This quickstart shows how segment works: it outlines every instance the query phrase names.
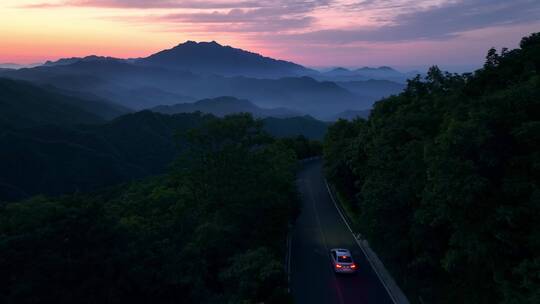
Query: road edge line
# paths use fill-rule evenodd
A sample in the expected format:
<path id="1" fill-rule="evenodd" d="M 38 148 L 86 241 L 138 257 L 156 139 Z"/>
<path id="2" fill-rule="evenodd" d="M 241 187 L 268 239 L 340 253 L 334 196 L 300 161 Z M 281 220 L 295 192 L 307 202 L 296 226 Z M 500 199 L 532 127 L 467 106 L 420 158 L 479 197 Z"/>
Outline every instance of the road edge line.
<path id="1" fill-rule="evenodd" d="M 330 189 L 328 182 L 327 182 L 326 178 L 324 179 L 327 190 L 334 205 L 340 216 L 344 222 L 351 233 L 357 244 L 364 254 L 369 263 L 387 292 L 394 304 L 398 304 L 398 303 L 394 295 L 390 290 L 385 281 L 382 277 L 377 268 L 374 264 L 369 255 L 360 243 L 356 237 L 348 222 L 345 218 L 337 204 Z"/>
<path id="2" fill-rule="evenodd" d="M 292 234 L 290 229 L 289 227 L 289 232 L 287 236 L 286 244 L 287 248 L 286 257 L 286 265 L 285 265 L 287 277 L 287 291 L 290 295 L 291 291 L 290 289 L 291 279 L 291 267 L 292 239 Z"/>

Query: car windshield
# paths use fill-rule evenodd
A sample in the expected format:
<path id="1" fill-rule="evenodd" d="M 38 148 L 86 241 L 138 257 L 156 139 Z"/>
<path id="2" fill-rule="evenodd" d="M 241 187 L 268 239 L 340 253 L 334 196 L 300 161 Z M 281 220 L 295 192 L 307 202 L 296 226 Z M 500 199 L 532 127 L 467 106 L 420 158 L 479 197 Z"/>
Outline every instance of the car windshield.
<path id="1" fill-rule="evenodd" d="M 338 262 L 347 263 L 352 263 L 352 258 L 349 256 L 338 256 Z"/>

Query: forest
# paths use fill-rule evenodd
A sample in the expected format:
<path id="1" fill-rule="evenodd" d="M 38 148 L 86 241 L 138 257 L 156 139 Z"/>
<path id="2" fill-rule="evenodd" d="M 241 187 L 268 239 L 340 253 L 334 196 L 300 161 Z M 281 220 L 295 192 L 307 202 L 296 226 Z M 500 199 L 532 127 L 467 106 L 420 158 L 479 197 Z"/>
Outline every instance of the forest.
<path id="1" fill-rule="evenodd" d="M 294 182 L 297 154 L 322 149 L 305 138 L 277 140 L 264 131 L 262 121 L 253 119 L 249 114 L 238 114 L 220 118 L 209 116 L 191 128 L 181 130 L 176 134 L 180 152 L 166 173 L 88 193 L 77 193 L 55 197 L 37 196 L 21 201 L 0 204 L 0 303 L 267 303 L 289 303 L 284 265 L 286 238 L 289 224 L 298 212 L 298 199 Z"/>
<path id="2" fill-rule="evenodd" d="M 325 169 L 328 178 L 347 200 L 363 235 L 379 255 L 413 303 L 540 303 L 540 159 L 540 32 L 522 39 L 518 49 L 489 50 L 484 66 L 473 73 L 460 75 L 443 72 L 438 67 L 432 67 L 426 77 L 410 79 L 404 92 L 377 102 L 368 119 L 341 120 L 330 127 L 324 142 Z"/>

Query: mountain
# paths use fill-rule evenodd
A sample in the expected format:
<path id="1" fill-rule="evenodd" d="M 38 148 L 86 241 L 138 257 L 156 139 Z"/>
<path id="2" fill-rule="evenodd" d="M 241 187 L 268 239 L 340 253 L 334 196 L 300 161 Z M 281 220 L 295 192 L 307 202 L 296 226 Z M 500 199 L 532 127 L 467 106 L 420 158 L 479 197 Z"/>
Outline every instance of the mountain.
<path id="1" fill-rule="evenodd" d="M 0 78 L 0 125 L 15 127 L 28 127 L 45 124 L 69 125 L 76 124 L 87 124 L 104 122 L 106 119 L 123 114 L 122 109 L 117 106 L 109 104 L 103 101 L 83 99 L 76 97 L 66 95 L 52 89 L 48 89 L 36 86 L 26 82 Z"/>
<path id="2" fill-rule="evenodd" d="M 175 137 L 177 133 L 199 126 L 215 116 L 198 113 L 187 113 L 168 115 L 147 111 L 125 114 L 109 122 L 93 125 L 38 125 L 22 129 L 14 128 L 0 128 L 0 201 L 15 200 L 38 194 L 56 195 L 78 191 L 85 192 L 152 175 L 162 174 L 179 153 L 183 144 Z M 308 138 L 321 139 L 326 131 L 326 124 L 309 117 L 282 118 L 267 118 L 263 120 L 265 130 L 276 137 L 297 136 L 302 135 Z"/>
<path id="3" fill-rule="evenodd" d="M 161 51 L 144 58 L 128 59 L 123 59 L 93 55 L 85 57 L 78 57 L 64 58 L 54 61 L 47 61 L 42 65 L 49 67 L 67 65 L 83 62 L 112 61 L 131 63 L 138 65 L 158 67 L 169 69 L 188 71 L 200 74 L 230 76 L 267 77 L 275 78 L 289 76 L 302 76 L 316 73 L 316 71 L 312 70 L 291 62 L 282 60 L 278 60 L 258 54 L 229 46 L 224 46 L 214 41 L 210 42 L 200 42 L 188 41 L 170 49 Z"/>
<path id="4" fill-rule="evenodd" d="M 108 123 L 96 125 L 58 126 L 37 126 L 33 128 L 4 130 L 0 131 L 0 201 L 18 199 L 40 193 L 54 195 L 78 191 L 88 191 L 142 177 L 162 173 L 178 153 L 175 137 L 176 132 L 199 126 L 207 117 L 196 114 L 165 115 L 145 111 L 122 116 Z"/>
<path id="5" fill-rule="evenodd" d="M 109 57 L 91 56 L 80 58 L 66 58 L 37 67 L 17 70 L 0 70 L 0 76 L 33 82 L 39 85 L 53 86 L 63 91 L 76 92 L 81 96 L 93 96 L 98 99 L 110 101 L 130 110 L 140 111 L 162 105 L 172 105 L 223 96 L 232 96 L 239 99 L 249 100 L 255 105 L 262 108 L 285 108 L 321 119 L 346 110 L 361 110 L 370 108 L 375 100 L 400 92 L 404 86 L 399 82 L 387 80 L 369 80 L 367 76 L 389 75 L 403 80 L 408 76 L 388 67 L 353 69 L 337 68 L 327 73 L 319 73 L 290 62 L 277 60 L 239 49 L 221 45 L 215 42 L 186 42 L 174 48 L 160 52 L 145 58 L 131 59 L 121 59 Z M 311 76 L 296 76 L 308 73 Z"/>
<path id="6" fill-rule="evenodd" d="M 228 96 L 200 100 L 193 103 L 185 103 L 168 106 L 160 106 L 149 109 L 152 111 L 167 114 L 188 113 L 199 112 L 211 114 L 220 117 L 231 114 L 238 113 L 250 113 L 255 117 L 283 117 L 298 116 L 298 112 L 293 111 L 285 108 L 276 108 L 268 109 L 259 107 L 249 101 Z"/>
<path id="7" fill-rule="evenodd" d="M 30 81 L 39 84 L 51 85 L 61 89 L 87 94 L 91 94 L 116 103 L 127 108 L 138 110 L 163 104 L 173 104 L 197 99 L 185 95 L 181 85 L 189 86 L 191 83 L 199 81 L 199 77 L 188 72 L 173 71 L 160 68 L 146 67 L 131 64 L 126 61 L 111 58 L 91 57 L 92 59 L 75 61 L 71 63 L 46 65 L 30 69 L 0 71 L 0 76 Z"/>
<path id="8" fill-rule="evenodd" d="M 135 61 L 138 64 L 185 70 L 205 74 L 215 74 L 229 76 L 272 77 L 297 76 L 314 72 L 300 65 L 286 61 L 274 59 L 240 49 L 222 45 L 214 41 L 210 42 L 200 42 L 188 41 L 173 48 L 159 52 L 148 57 L 139 59 Z"/>
<path id="9" fill-rule="evenodd" d="M 413 78 L 413 77 L 420 73 L 418 71 L 403 73 L 387 66 L 383 66 L 379 67 L 364 67 L 352 70 L 341 67 L 335 68 L 329 71 L 320 74 L 314 77 L 323 80 L 330 80 L 340 82 L 356 81 L 379 80 L 385 80 L 405 84 L 407 79 Z"/>
<path id="10" fill-rule="evenodd" d="M 280 118 L 270 117 L 263 119 L 264 129 L 271 134 L 277 137 L 283 138 L 284 137 L 295 137 L 299 135 L 302 135 L 310 139 L 319 140 L 323 139 L 328 127 L 327 123 L 321 121 L 309 116 L 303 116 L 301 117 Z"/>
<path id="11" fill-rule="evenodd" d="M 150 66 L 109 59 L 98 58 L 94 60 L 86 60 L 64 65 L 42 66 L 31 69 L 11 70 L 0 71 L 0 76 L 30 81 L 40 84 L 51 85 L 61 89 L 94 95 L 134 110 L 148 109 L 160 105 L 171 105 L 183 102 L 223 96 L 231 96 L 252 101 L 256 105 L 268 108 L 284 107 L 319 117 L 329 113 L 337 113 L 346 109 L 364 109 L 370 106 L 371 102 L 365 102 L 354 94 L 332 82 L 318 81 L 309 77 L 288 77 L 276 79 L 261 79 L 243 76 L 227 77 L 216 75 L 201 75 L 186 71 L 170 69 L 156 66 Z"/>
<path id="12" fill-rule="evenodd" d="M 324 73 L 325 76 L 333 77 L 346 76 L 353 74 L 354 73 L 350 70 L 346 68 L 340 67 L 338 67 Z"/>
<path id="13" fill-rule="evenodd" d="M 51 66 L 68 65 L 73 64 L 79 62 L 86 62 L 107 61 L 114 61 L 121 62 L 125 60 L 123 59 L 116 58 L 114 57 L 110 57 L 91 55 L 92 56 L 80 57 L 62 58 L 58 60 L 54 61 L 47 61 L 42 65 L 45 66 Z"/>
<path id="14" fill-rule="evenodd" d="M 366 81 L 344 81 L 336 82 L 336 84 L 343 88 L 344 88 L 360 97 L 364 100 L 368 100 L 373 102 L 387 97 L 401 93 L 405 89 L 406 85 L 401 83 L 387 80 L 377 80 L 371 79 Z"/>
<path id="15" fill-rule="evenodd" d="M 9 69 L 18 69 L 24 67 L 23 65 L 12 63 L 0 63 L 0 68 Z"/>
<path id="16" fill-rule="evenodd" d="M 336 113 L 348 108 L 357 109 L 364 109 L 369 107 L 371 103 L 367 103 L 349 91 L 332 82 L 324 81 L 318 81 L 310 77 L 291 77 L 276 79 L 260 79 L 241 77 L 234 77 L 230 78 L 223 78 L 208 81 L 207 83 L 214 83 L 214 86 L 206 86 L 209 93 L 214 96 L 234 96 L 238 98 L 250 100 L 259 106 L 268 108 L 277 107 L 285 107 L 300 112 L 309 114 L 318 118 L 330 113 Z"/>
<path id="17" fill-rule="evenodd" d="M 28 68 L 35 67 L 41 65 L 41 63 L 24 64 L 10 63 L 0 63 L 0 69 L 15 69 Z"/>
<path id="18" fill-rule="evenodd" d="M 366 119 L 370 116 L 371 110 L 361 110 L 357 111 L 353 110 L 347 110 L 333 116 L 330 120 L 331 121 L 336 121 L 340 119 L 351 120 L 355 120 L 353 119 L 360 118 Z"/>

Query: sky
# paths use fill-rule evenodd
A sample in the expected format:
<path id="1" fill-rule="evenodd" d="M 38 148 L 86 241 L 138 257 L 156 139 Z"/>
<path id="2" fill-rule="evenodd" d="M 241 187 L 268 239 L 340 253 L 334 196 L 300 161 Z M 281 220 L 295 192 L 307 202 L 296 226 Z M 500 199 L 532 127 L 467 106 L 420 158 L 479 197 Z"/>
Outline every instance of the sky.
<path id="1" fill-rule="evenodd" d="M 481 65 L 489 48 L 517 47 L 521 37 L 540 30 L 540 0 L 256 0 L 5 0 L 0 0 L 0 61 L 26 64 L 67 57 L 98 55 L 126 58 L 143 57 L 186 41 L 213 41 L 260 53 L 264 55 L 292 61 L 312 67 L 339 66 L 355 67 L 388 65 L 403 69 L 420 69 L 436 64 L 449 70 L 465 71 Z"/>

